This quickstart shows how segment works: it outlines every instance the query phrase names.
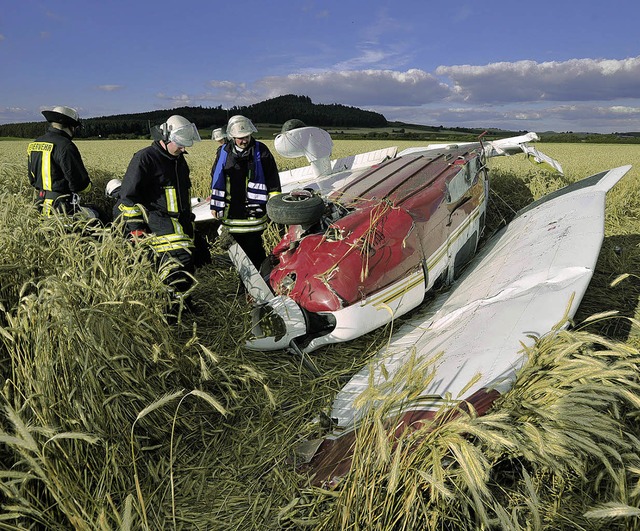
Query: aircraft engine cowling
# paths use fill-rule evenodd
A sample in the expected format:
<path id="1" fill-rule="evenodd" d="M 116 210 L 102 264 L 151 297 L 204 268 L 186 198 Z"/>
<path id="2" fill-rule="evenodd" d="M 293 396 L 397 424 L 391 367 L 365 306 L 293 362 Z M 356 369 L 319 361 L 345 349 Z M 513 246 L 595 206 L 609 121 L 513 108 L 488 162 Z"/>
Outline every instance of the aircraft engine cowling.
<path id="1" fill-rule="evenodd" d="M 333 142 L 329 133 L 324 130 L 314 127 L 301 127 L 277 135 L 274 141 L 274 145 L 277 152 L 283 157 L 288 158 L 306 157 L 310 164 L 316 176 L 319 176 L 330 172 L 331 168 L 330 158 L 333 146 Z"/>

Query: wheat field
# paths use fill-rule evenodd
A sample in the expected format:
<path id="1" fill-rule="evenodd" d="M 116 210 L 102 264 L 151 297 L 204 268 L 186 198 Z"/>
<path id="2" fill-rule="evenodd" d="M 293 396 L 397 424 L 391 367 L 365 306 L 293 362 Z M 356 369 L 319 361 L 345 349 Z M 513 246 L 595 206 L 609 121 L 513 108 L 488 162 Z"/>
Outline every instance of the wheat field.
<path id="1" fill-rule="evenodd" d="M 166 317 L 171 300 L 145 252 L 126 243 L 114 228 L 96 228 L 79 221 L 73 227 L 58 218 L 44 223 L 35 212 L 26 176 L 26 141 L 0 141 L 0 377 L 0 529 L 98 529 L 317 530 L 636 529 L 640 527 L 640 337 L 638 333 L 640 282 L 640 149 L 635 146 L 539 143 L 537 147 L 563 164 L 565 176 L 552 175 L 516 156 L 492 159 L 489 227 L 497 228 L 528 203 L 571 182 L 620 165 L 633 164 L 633 168 L 608 195 L 604 243 L 591 285 L 570 328 L 543 336 L 525 352 L 528 358 L 513 389 L 504 395 L 487 415 L 477 417 L 471 412 L 410 439 L 392 440 L 374 417 L 358 432 L 353 469 L 336 488 L 317 488 L 292 461 L 299 442 L 322 435 L 319 413 L 327 412 L 338 389 L 389 337 L 384 328 L 348 344 L 330 346 L 313 354 L 322 375 L 314 376 L 291 354 L 250 352 L 243 348 L 250 308 L 238 290 L 239 280 L 215 241 L 210 242 L 214 261 L 196 272 L 195 309 L 180 314 L 177 322 Z M 150 141 L 77 141 L 95 186 L 87 200 L 108 208 L 102 189 L 110 178 L 121 178 L 133 153 Z M 189 149 L 194 195 L 207 196 L 215 144 L 206 140 Z M 413 142 L 337 141 L 334 158 L 393 145 L 409 148 Z M 303 165 L 304 160 L 275 157 L 281 170 Z M 377 415 L 397 407 L 392 396 L 378 408 Z"/>

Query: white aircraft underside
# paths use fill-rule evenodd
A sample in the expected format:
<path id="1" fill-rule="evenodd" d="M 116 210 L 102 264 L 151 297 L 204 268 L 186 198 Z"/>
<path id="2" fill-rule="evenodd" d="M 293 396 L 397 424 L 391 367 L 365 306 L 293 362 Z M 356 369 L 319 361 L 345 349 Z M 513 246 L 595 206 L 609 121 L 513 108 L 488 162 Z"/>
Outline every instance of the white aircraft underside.
<path id="1" fill-rule="evenodd" d="M 355 400 L 371 385 L 378 386 L 393 379 L 415 349 L 416 362 L 441 355 L 430 369 L 436 374 L 421 395 L 425 398 L 413 404 L 406 404 L 404 411 L 415 409 L 438 409 L 444 402 L 459 401 L 481 389 L 494 389 L 501 393 L 511 388 L 518 370 L 525 361 L 522 345 L 532 345 L 532 338 L 546 333 L 565 319 L 574 315 L 591 279 L 604 237 L 605 198 L 607 191 L 617 183 L 632 166 L 623 166 L 588 178 L 548 196 L 524 209 L 511 223 L 489 241 L 450 291 L 442 295 L 394 333 L 389 344 L 374 356 L 370 365 L 358 372 L 336 395 L 330 416 L 337 422 L 336 437 L 353 428 L 367 409 L 355 407 Z"/>

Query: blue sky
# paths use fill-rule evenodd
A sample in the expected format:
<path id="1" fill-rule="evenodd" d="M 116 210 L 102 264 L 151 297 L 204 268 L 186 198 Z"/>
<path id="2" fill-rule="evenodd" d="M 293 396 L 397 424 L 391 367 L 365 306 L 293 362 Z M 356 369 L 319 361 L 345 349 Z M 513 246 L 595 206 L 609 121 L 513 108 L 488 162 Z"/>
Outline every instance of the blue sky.
<path id="1" fill-rule="evenodd" d="M 640 2 L 636 0 L 583 1 L 565 0 L 526 2 L 510 0 L 459 1 L 247 0 L 237 2 L 141 0 L 4 0 L 0 16 L 0 123 L 42 120 L 41 109 L 57 105 L 76 107 L 83 118 L 194 105 L 208 107 L 246 105 L 284 94 L 308 95 L 314 103 L 339 103 L 382 112 L 387 119 L 429 125 L 488 127 L 540 131 L 640 131 Z"/>

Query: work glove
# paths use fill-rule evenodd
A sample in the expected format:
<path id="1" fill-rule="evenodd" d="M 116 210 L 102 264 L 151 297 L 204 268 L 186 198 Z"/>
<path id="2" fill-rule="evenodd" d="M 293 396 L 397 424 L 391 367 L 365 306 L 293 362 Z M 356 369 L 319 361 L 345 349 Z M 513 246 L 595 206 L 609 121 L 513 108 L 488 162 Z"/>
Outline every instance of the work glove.
<path id="1" fill-rule="evenodd" d="M 143 230 L 137 229 L 139 230 L 133 230 L 129 232 L 126 239 L 132 243 L 136 243 L 147 236 L 147 232 Z"/>

